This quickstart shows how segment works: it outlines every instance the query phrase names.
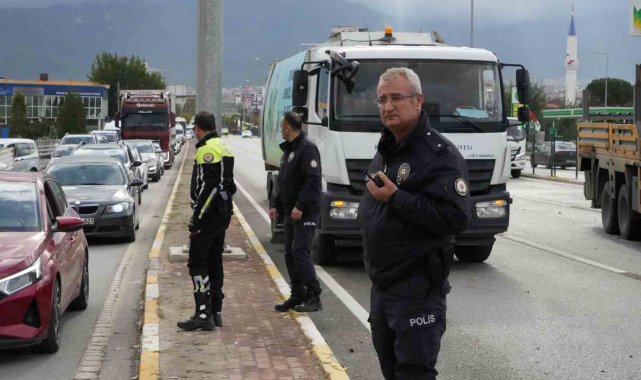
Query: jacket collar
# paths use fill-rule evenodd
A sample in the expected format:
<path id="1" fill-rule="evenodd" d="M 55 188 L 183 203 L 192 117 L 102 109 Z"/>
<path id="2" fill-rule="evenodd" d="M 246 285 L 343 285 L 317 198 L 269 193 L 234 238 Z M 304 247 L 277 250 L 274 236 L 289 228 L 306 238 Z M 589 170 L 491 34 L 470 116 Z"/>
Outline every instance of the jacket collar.
<path id="1" fill-rule="evenodd" d="M 207 134 L 200 140 L 198 142 L 196 145 L 197 149 L 198 148 L 206 144 L 206 142 L 210 139 L 220 137 L 215 129 Z"/>
<path id="2" fill-rule="evenodd" d="M 382 135 L 378 145 L 378 150 L 383 157 L 388 159 L 404 152 L 413 146 L 424 132 L 431 130 L 428 117 L 425 111 L 421 111 L 421 113 L 418 124 L 408 136 L 399 143 L 396 142 L 393 134 L 388 128 L 384 127 L 380 135 Z"/>
<path id="3" fill-rule="evenodd" d="M 280 147 L 284 152 L 287 151 L 295 150 L 303 139 L 305 139 L 305 133 L 301 131 L 300 135 L 295 139 L 290 142 L 286 141 L 280 144 Z"/>

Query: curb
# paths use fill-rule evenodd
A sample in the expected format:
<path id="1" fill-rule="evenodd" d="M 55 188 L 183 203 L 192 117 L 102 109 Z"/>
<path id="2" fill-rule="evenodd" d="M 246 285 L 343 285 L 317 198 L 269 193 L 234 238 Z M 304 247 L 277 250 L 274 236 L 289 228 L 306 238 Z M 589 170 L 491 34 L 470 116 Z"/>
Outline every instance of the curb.
<path id="1" fill-rule="evenodd" d="M 149 258 L 145 288 L 144 312 L 141 340 L 141 347 L 138 379 L 145 380 L 156 380 L 160 378 L 160 368 L 159 359 L 160 359 L 159 304 L 158 300 L 159 296 L 158 273 L 160 266 L 160 253 L 173 204 L 182 176 L 182 172 L 184 165 L 187 160 L 183 157 L 172 191 L 168 200 L 167 206 L 151 249 L 148 254 Z"/>
<path id="2" fill-rule="evenodd" d="M 298 322 L 302 330 L 312 344 L 313 351 L 321 364 L 329 380 L 350 380 L 346 372 L 347 368 L 343 367 L 338 361 L 330 348 L 310 318 L 305 314 L 298 313 L 294 311 L 290 311 L 290 315 Z M 234 202 L 234 214 L 241 225 L 244 231 L 255 250 L 262 260 L 268 272 L 284 299 L 288 298 L 290 291 L 289 285 L 279 271 L 238 208 Z"/>
<path id="3" fill-rule="evenodd" d="M 579 186 L 583 186 L 583 182 L 580 181 L 580 180 L 561 177 L 555 177 L 547 176 L 547 177 L 535 175 L 535 174 L 522 173 L 521 176 L 526 178 L 533 179 L 537 179 L 545 181 L 562 183 L 575 185 Z"/>

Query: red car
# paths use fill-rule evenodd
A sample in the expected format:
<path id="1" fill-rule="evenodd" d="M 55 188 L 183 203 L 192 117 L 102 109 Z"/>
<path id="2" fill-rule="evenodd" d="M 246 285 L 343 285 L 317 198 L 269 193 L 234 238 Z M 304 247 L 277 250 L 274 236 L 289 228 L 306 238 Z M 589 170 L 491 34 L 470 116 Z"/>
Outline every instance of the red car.
<path id="1" fill-rule="evenodd" d="M 87 241 L 82 230 L 84 222 L 68 204 L 61 187 L 53 178 L 41 173 L 26 173 L 0 172 L 0 348 L 18 347 L 32 345 L 36 352 L 55 352 L 59 349 L 61 313 L 66 309 L 85 310 L 88 304 L 89 284 Z"/>

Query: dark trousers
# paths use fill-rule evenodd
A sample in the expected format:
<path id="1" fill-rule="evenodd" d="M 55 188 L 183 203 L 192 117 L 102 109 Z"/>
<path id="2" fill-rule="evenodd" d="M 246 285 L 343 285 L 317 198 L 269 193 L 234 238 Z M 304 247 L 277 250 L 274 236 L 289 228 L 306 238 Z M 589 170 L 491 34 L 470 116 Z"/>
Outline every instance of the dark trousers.
<path id="1" fill-rule="evenodd" d="M 286 213 L 284 218 L 285 258 L 287 268 L 291 283 L 292 293 L 297 295 L 306 290 L 307 293 L 320 294 L 321 290 L 319 282 L 317 278 L 313 262 L 310 255 L 310 249 L 315 233 L 319 218 L 317 214 L 306 216 L 304 213 L 302 219 L 297 221 L 292 220 L 290 214 Z"/>
<path id="2" fill-rule="evenodd" d="M 222 299 L 225 297 L 222 291 L 224 275 L 223 269 L 222 254 L 224 250 L 225 232 L 230 223 L 231 213 L 227 214 L 220 214 L 206 215 L 205 219 L 201 225 L 201 233 L 191 236 L 190 244 L 188 265 L 190 276 L 194 277 L 196 276 L 209 277 L 212 306 L 212 312 L 220 312 L 222 307 Z"/>
<path id="3" fill-rule="evenodd" d="M 435 368 L 440 348 L 440 342 L 446 328 L 446 294 L 449 290 L 449 284 L 445 280 L 442 289 L 430 290 L 430 282 L 425 274 L 421 273 L 412 276 L 382 291 L 372 285 L 371 292 L 371 311 L 369 319 L 374 347 L 377 353 L 382 372 L 386 380 L 435 379 L 438 373 Z"/>

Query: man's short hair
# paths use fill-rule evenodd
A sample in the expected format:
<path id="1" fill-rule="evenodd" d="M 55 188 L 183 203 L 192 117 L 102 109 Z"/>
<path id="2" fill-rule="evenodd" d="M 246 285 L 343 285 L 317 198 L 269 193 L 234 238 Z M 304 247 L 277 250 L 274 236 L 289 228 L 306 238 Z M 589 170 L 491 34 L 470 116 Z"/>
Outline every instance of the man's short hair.
<path id="1" fill-rule="evenodd" d="M 295 112 L 292 111 L 284 113 L 284 118 L 288 125 L 289 124 L 293 129 L 297 130 L 301 130 L 302 128 L 302 118 L 300 114 L 299 114 Z"/>
<path id="2" fill-rule="evenodd" d="M 208 131 L 212 131 L 216 129 L 216 124 L 214 115 L 208 112 L 203 111 L 195 115 L 194 121 L 194 125 L 197 125 L 201 130 Z"/>
<path id="3" fill-rule="evenodd" d="M 422 94 L 421 84 L 420 79 L 416 73 L 411 69 L 404 67 L 396 67 L 387 69 L 380 77 L 379 80 L 384 82 L 390 81 L 399 76 L 403 77 L 407 79 L 412 89 L 415 94 Z"/>

